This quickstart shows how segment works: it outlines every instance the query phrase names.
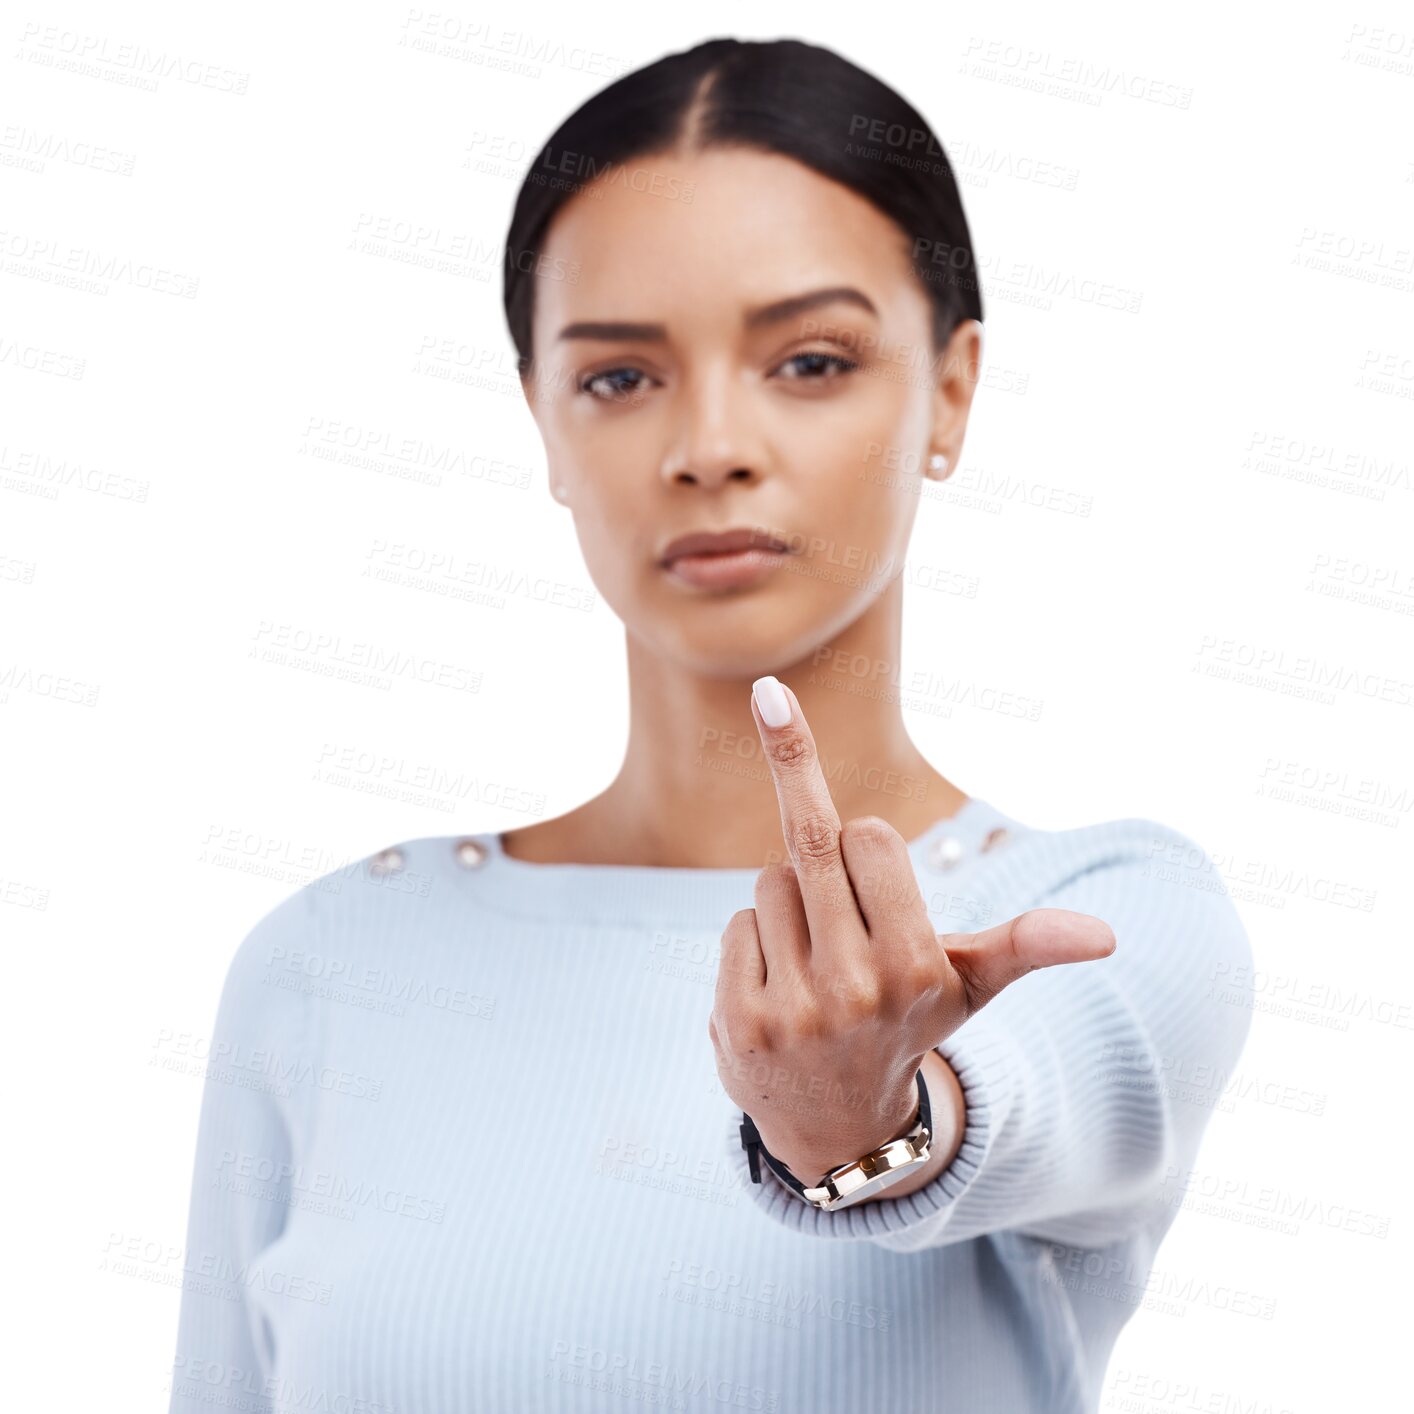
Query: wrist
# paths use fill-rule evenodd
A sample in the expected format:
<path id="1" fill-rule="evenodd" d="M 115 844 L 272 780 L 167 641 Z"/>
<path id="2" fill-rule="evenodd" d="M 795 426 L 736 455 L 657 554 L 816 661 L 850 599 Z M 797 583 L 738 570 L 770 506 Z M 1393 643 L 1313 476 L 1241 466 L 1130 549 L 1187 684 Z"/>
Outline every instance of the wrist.
<path id="1" fill-rule="evenodd" d="M 927 1186 L 952 1165 L 960 1149 L 966 1122 L 965 1096 L 956 1073 L 950 1063 L 934 1048 L 924 1056 L 922 1067 L 930 1098 L 931 1120 L 930 1156 L 926 1164 L 891 1188 L 882 1196 L 900 1198 Z"/>
<path id="2" fill-rule="evenodd" d="M 814 1184 L 826 1173 L 908 1133 L 918 1121 L 920 1106 L 917 1079 L 919 1066 L 909 1071 L 904 1088 L 897 1099 L 891 1097 L 888 1103 L 868 1106 L 868 1116 L 855 1116 L 852 1123 L 816 1127 L 812 1132 L 797 1139 L 787 1139 L 776 1142 L 764 1141 L 772 1157 L 804 1184 Z M 932 1079 L 924 1064 L 924 1084 Z"/>

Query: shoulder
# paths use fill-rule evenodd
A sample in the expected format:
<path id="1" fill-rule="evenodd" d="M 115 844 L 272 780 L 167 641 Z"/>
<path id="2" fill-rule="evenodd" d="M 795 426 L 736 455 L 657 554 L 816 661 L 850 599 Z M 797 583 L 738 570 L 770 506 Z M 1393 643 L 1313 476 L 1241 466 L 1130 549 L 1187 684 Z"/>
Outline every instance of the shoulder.
<path id="1" fill-rule="evenodd" d="M 1174 826 L 1154 818 L 1129 816 L 1069 827 L 1047 828 L 1015 825 L 1008 833 L 1020 846 L 1034 856 L 1043 856 L 1078 869 L 1141 863 L 1173 869 L 1214 869 L 1214 856 L 1195 837 Z"/>
<path id="2" fill-rule="evenodd" d="M 256 926 L 266 932 L 281 932 L 300 925 L 320 931 L 356 924 L 361 920 L 376 921 L 381 913 L 412 908 L 415 901 L 432 899 L 448 881 L 485 861 L 491 852 L 492 835 L 483 832 L 452 835 L 429 835 L 393 839 L 313 877 L 273 906 Z"/>
<path id="3" fill-rule="evenodd" d="M 997 852 L 1000 868 L 1038 904 L 1057 893 L 1143 901 L 1181 902 L 1201 910 L 1231 913 L 1233 906 L 1218 856 L 1193 834 L 1156 818 L 1127 816 L 1066 828 L 1013 827 L 1006 850 Z"/>
<path id="4" fill-rule="evenodd" d="M 227 968 L 222 1004 L 228 1011 L 255 1005 L 268 1006 L 272 996 L 292 974 L 311 975 L 323 968 L 336 974 L 362 955 L 395 950 L 405 958 L 435 911 L 443 911 L 466 895 L 458 890 L 457 876 L 485 859 L 490 850 L 490 836 L 484 834 L 434 835 L 396 839 L 323 871 L 265 908 L 239 939 Z"/>

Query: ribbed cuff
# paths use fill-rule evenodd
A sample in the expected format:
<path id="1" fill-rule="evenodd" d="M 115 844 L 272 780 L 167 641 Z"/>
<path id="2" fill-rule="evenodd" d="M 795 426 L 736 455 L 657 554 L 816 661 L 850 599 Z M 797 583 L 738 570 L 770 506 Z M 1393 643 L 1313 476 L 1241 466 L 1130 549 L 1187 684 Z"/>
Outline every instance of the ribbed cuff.
<path id="1" fill-rule="evenodd" d="M 729 1133 L 734 1169 L 750 1200 L 777 1223 L 809 1235 L 850 1240 L 878 1240 L 904 1251 L 939 1243 L 950 1212 L 977 1181 L 996 1142 L 1003 1121 L 1016 1100 L 1022 1062 L 1019 1044 L 1004 1021 L 982 1010 L 935 1048 L 956 1072 L 965 1098 L 964 1135 L 954 1161 L 925 1186 L 900 1198 L 882 1197 L 832 1212 L 817 1208 L 781 1183 L 763 1162 L 760 1185 L 752 1181 L 739 1130 L 740 1110 L 732 1111 Z"/>

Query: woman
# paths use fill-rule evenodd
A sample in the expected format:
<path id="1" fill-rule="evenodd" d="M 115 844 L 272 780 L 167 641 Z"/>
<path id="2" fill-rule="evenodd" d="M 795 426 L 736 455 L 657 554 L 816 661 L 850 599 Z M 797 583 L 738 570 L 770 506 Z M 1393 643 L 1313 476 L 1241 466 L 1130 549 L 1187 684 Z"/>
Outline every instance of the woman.
<path id="1" fill-rule="evenodd" d="M 505 306 L 555 495 L 571 511 L 594 582 L 626 626 L 632 724 L 623 768 L 607 790 L 569 813 L 519 830 L 409 839 L 299 890 L 260 920 L 236 952 L 221 1000 L 200 1127 L 172 1408 L 385 1411 L 624 1409 L 1083 1411 L 1097 1408 L 1109 1351 L 1143 1291 L 1217 1093 L 1179 1093 L 1171 1081 L 1227 1072 L 1245 1043 L 1248 1011 L 1206 995 L 1215 975 L 1245 976 L 1247 937 L 1201 848 L 1149 819 L 1035 830 L 943 777 L 912 745 L 901 716 L 901 569 L 922 485 L 957 466 L 977 374 L 982 309 L 968 229 L 947 160 L 918 112 L 839 55 L 799 42 L 712 41 L 620 79 L 577 111 L 545 146 L 521 192 L 508 238 Z M 572 733 L 576 683 L 555 703 L 528 703 L 526 720 L 551 747 Z"/>

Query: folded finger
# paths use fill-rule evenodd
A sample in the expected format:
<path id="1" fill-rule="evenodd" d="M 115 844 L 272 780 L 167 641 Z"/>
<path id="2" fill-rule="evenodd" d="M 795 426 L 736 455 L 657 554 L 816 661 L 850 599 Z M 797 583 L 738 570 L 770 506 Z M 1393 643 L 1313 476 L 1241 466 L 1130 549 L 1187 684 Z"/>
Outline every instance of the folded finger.
<path id="1" fill-rule="evenodd" d="M 914 938 L 934 932 L 919 886 L 907 842 L 894 827 L 877 815 L 850 818 L 841 829 L 841 849 L 853 891 L 871 939 Z"/>
<path id="2" fill-rule="evenodd" d="M 720 1026 L 726 1021 L 736 1000 L 744 996 L 759 994 L 767 981 L 767 967 L 761 948 L 754 909 L 741 909 L 733 914 L 722 933 L 716 984 L 714 1009 Z"/>
<path id="3" fill-rule="evenodd" d="M 773 986 L 802 978 L 809 971 L 811 950 L 808 921 L 794 866 L 782 863 L 766 866 L 758 876 L 755 886 L 755 914 L 767 976 Z"/>

